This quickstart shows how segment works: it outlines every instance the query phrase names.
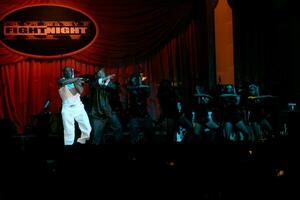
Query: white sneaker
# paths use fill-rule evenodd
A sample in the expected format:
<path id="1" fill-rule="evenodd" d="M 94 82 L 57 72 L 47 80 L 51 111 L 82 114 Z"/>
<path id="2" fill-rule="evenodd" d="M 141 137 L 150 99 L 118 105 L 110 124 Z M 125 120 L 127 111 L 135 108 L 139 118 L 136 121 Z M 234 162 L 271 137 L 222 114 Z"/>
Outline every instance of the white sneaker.
<path id="1" fill-rule="evenodd" d="M 88 142 L 89 138 L 90 137 L 86 137 L 82 138 L 78 138 L 77 141 L 77 142 L 81 144 L 85 144 L 87 140 Z"/>

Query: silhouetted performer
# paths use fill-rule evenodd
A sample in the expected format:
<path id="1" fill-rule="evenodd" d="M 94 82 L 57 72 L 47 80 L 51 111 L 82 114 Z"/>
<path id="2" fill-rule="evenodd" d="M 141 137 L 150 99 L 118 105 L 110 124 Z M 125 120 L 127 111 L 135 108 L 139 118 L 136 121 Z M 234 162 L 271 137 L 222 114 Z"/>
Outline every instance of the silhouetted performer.
<path id="1" fill-rule="evenodd" d="M 99 145 L 104 143 L 104 134 L 108 131 L 112 131 L 115 137 L 116 142 L 120 142 L 122 138 L 122 127 L 118 117 L 115 103 L 115 99 L 113 99 L 117 92 L 117 88 L 116 84 L 111 81 L 111 80 L 114 75 L 115 74 L 107 76 L 103 68 L 96 72 L 94 81 L 90 84 L 92 101 L 91 114 L 91 118 L 93 130 L 92 138 L 93 144 Z"/>
<path id="2" fill-rule="evenodd" d="M 162 127 L 166 130 L 167 134 L 167 143 L 176 143 L 177 141 L 177 132 L 179 128 L 179 126 L 181 126 L 191 133 L 193 128 L 192 123 L 186 118 L 181 110 L 181 106 L 182 106 L 177 93 L 173 87 L 172 86 L 170 81 L 168 80 L 162 80 L 160 83 L 158 90 L 157 96 L 159 101 L 160 107 L 160 120 L 162 124 Z M 188 135 L 183 139 L 186 141 L 190 135 Z"/>
<path id="3" fill-rule="evenodd" d="M 240 109 L 239 108 L 240 100 L 240 96 L 236 94 L 234 87 L 230 84 L 226 85 L 224 90 L 222 94 L 218 97 L 220 97 L 221 108 L 221 112 L 224 123 L 225 133 L 225 138 L 229 140 L 234 132 L 236 132 L 234 130 L 242 132 L 245 141 L 247 141 L 249 137 L 250 133 L 249 129 L 246 126 L 241 115 Z"/>
<path id="4" fill-rule="evenodd" d="M 264 138 L 263 131 L 263 130 L 269 132 L 267 133 L 271 133 L 273 129 L 271 125 L 267 119 L 267 113 L 265 109 L 265 105 L 264 102 L 268 99 L 272 98 L 272 96 L 260 96 L 259 93 L 259 87 L 254 84 L 250 84 L 248 88 L 248 119 L 250 123 L 251 121 L 251 126 L 253 130 L 255 137 L 256 140 L 260 140 Z"/>
<path id="5" fill-rule="evenodd" d="M 195 134 L 205 136 L 199 138 L 209 138 L 211 142 L 212 141 L 214 140 L 215 133 L 214 135 L 211 131 L 212 130 L 219 133 L 220 133 L 219 125 L 214 121 L 212 116 L 213 114 L 211 104 L 213 99 L 210 95 L 205 92 L 204 88 L 201 84 L 197 83 L 195 87 L 194 99 L 193 100 L 193 105 L 195 112 L 193 118 L 194 116 L 195 130 Z M 202 135 L 207 132 L 211 135 Z"/>
<path id="6" fill-rule="evenodd" d="M 150 87 L 143 84 L 142 78 L 139 73 L 133 73 L 130 77 L 127 87 L 128 92 L 129 96 L 129 111 L 130 119 L 129 123 L 131 135 L 131 144 L 137 144 L 143 142 L 147 143 L 151 143 L 153 131 L 153 127 L 152 122 L 147 110 L 147 101 L 150 94 Z M 143 131 L 144 137 L 141 141 L 140 135 Z"/>

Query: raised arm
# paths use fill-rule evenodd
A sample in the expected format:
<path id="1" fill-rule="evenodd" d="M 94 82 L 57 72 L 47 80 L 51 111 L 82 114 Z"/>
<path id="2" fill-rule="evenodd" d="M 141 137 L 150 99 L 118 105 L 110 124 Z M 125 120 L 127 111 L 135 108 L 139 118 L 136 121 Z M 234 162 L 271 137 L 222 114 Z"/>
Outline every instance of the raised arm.
<path id="1" fill-rule="evenodd" d="M 72 78 L 70 79 L 62 78 L 58 80 L 58 84 L 62 87 L 68 84 L 78 82 L 76 81 L 80 81 L 80 78 Z"/>
<path id="2" fill-rule="evenodd" d="M 81 82 L 81 78 L 70 78 L 72 79 L 61 78 L 58 82 L 59 86 L 62 87 L 69 84 L 74 84 L 74 86 L 77 92 L 80 94 L 83 92 L 83 88 Z"/>

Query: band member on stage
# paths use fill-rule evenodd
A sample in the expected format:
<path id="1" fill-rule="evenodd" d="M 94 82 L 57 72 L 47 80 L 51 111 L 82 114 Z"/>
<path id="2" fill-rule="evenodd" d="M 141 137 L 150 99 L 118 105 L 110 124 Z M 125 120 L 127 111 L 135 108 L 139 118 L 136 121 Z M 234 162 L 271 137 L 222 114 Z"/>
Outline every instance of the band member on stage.
<path id="1" fill-rule="evenodd" d="M 97 145 L 102 144 L 105 142 L 103 137 L 106 131 L 112 131 L 115 139 L 117 143 L 121 142 L 122 138 L 122 127 L 116 112 L 112 107 L 111 100 L 113 93 L 117 92 L 116 84 L 111 80 L 115 75 L 114 74 L 106 76 L 105 71 L 103 67 L 102 69 L 96 72 L 94 81 L 91 83 L 90 87 L 92 103 L 91 112 L 91 118 L 93 130 L 92 135 L 92 140 L 93 144 Z"/>
<path id="2" fill-rule="evenodd" d="M 62 118 L 64 130 L 64 145 L 73 145 L 75 137 L 75 122 L 76 120 L 81 131 L 81 135 L 76 142 L 83 144 L 85 144 L 87 140 L 89 140 L 90 136 L 91 128 L 88 116 L 84 108 L 84 106 L 80 99 L 80 95 L 83 91 L 83 89 L 80 78 L 74 78 L 74 70 L 70 67 L 65 67 L 63 73 L 65 76 L 58 81 L 59 87 L 59 93 L 62 100 Z"/>
<path id="3" fill-rule="evenodd" d="M 224 90 L 222 94 L 218 97 L 220 97 L 221 111 L 224 123 L 225 133 L 225 138 L 229 140 L 234 132 L 234 128 L 242 133 L 244 138 L 244 141 L 248 141 L 250 135 L 250 131 L 249 130 L 245 124 L 241 115 L 240 109 L 239 107 L 240 101 L 240 97 L 236 92 L 234 87 L 230 84 L 229 84 L 227 85 L 226 85 Z"/>
<path id="4" fill-rule="evenodd" d="M 253 130 L 255 137 L 256 140 L 261 140 L 264 138 L 263 131 L 265 131 L 269 133 L 271 133 L 273 129 L 271 125 L 267 119 L 267 113 L 265 109 L 264 100 L 265 102 L 267 98 L 273 98 L 270 96 L 260 96 L 259 93 L 259 87 L 254 84 L 250 84 L 248 88 L 248 107 L 249 121 L 251 122 L 251 126 Z"/>
<path id="5" fill-rule="evenodd" d="M 129 96 L 129 109 L 130 119 L 129 123 L 131 135 L 131 144 L 146 143 L 151 143 L 153 131 L 153 127 L 152 122 L 147 110 L 147 101 L 150 94 L 150 87 L 144 84 L 141 77 L 139 73 L 133 73 L 130 77 L 128 82 L 127 89 Z M 139 135 L 142 131 L 144 133 L 144 137 L 141 141 Z"/>

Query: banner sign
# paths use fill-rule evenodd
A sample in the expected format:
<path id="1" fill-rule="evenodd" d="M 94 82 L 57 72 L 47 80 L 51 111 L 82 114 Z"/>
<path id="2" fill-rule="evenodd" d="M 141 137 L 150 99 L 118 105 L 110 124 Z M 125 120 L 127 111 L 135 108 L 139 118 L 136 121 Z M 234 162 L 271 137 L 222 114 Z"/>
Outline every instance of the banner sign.
<path id="1" fill-rule="evenodd" d="M 98 29 L 94 20 L 86 14 L 78 10 L 71 8 L 62 6 L 50 5 L 33 5 L 35 6 L 24 7 L 10 12 L 0 19 L 0 40 L 6 47 L 13 51 L 33 57 L 51 58 L 65 56 L 77 53 L 91 45 L 95 40 L 98 34 Z"/>

